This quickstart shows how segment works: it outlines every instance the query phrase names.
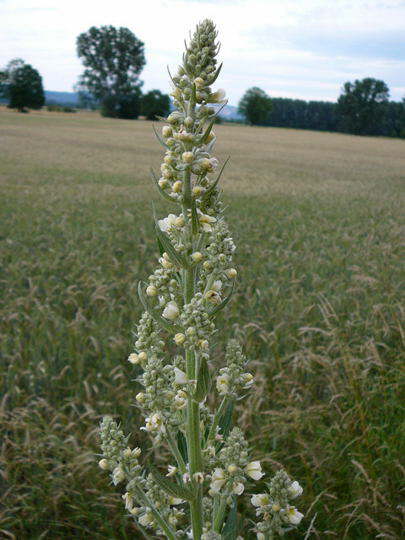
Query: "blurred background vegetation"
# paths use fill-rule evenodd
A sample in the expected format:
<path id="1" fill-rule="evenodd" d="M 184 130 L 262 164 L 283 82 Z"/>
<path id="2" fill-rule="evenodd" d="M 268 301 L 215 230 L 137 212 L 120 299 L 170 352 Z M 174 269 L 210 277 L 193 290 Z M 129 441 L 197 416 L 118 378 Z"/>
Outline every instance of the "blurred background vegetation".
<path id="1" fill-rule="evenodd" d="M 255 390 L 239 407 L 236 417 L 247 430 L 254 452 L 269 473 L 280 463 L 305 487 L 300 509 L 307 514 L 297 539 L 314 519 L 309 538 L 400 538 L 403 530 L 401 510 L 402 404 L 400 390 L 403 361 L 401 234 L 405 157 L 403 141 L 280 129 L 223 125 L 216 127 L 219 142 L 216 153 L 221 160 L 232 155 L 223 183 L 227 214 L 237 247 L 236 264 L 240 271 L 237 290 L 218 334 L 216 365 L 220 364 L 223 345 L 235 333 L 243 339 L 255 376 Z M 98 422 L 103 414 L 113 412 L 132 433 L 132 442 L 143 446 L 143 434 L 133 401 L 138 390 L 132 365 L 125 361 L 132 348 L 134 326 L 141 311 L 136 292 L 137 280 L 146 278 L 158 253 L 151 221 L 151 200 L 155 201 L 160 216 L 170 209 L 160 206 L 147 175 L 151 164 L 158 167 L 161 156 L 149 123 L 101 118 L 95 113 L 68 114 L 40 111 L 25 116 L 5 109 L 0 114 L 2 138 L 1 181 L 1 335 L 1 452 L 0 529 L 5 538 L 139 538 L 133 522 L 125 515 L 119 494 L 97 468 Z"/>

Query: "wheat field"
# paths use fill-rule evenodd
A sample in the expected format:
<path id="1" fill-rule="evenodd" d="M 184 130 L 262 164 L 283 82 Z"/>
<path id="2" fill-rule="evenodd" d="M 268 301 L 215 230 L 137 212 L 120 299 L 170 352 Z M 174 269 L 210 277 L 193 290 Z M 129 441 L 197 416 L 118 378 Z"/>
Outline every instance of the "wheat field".
<path id="1" fill-rule="evenodd" d="M 238 417 L 252 441 L 253 454 L 263 461 L 269 473 L 281 464 L 305 487 L 300 510 L 307 512 L 304 525 L 292 538 L 400 539 L 403 529 L 401 509 L 403 414 L 401 401 L 404 349 L 401 249 L 405 169 L 405 141 L 294 130 L 217 125 L 217 155 L 221 161 L 231 156 L 222 184 L 229 222 L 237 245 L 236 263 L 240 271 L 238 286 L 216 341 L 218 365 L 225 340 L 234 333 L 243 340 L 255 374 L 255 392 L 239 406 Z M 140 445 L 144 441 L 133 400 L 138 389 L 127 361 L 140 308 L 136 293 L 137 280 L 147 277 L 157 253 L 151 218 L 152 199 L 160 216 L 171 209 L 161 204 L 149 178 L 150 167 L 158 168 L 162 153 L 149 122 L 102 119 L 95 113 L 72 114 L 37 112 L 26 115 L 0 109 L 1 268 L 1 368 L 0 534 L 12 539 L 66 538 L 125 539 L 141 537 L 134 524 L 124 514 L 120 497 L 97 468 L 97 425 L 102 414 L 114 412 Z"/>

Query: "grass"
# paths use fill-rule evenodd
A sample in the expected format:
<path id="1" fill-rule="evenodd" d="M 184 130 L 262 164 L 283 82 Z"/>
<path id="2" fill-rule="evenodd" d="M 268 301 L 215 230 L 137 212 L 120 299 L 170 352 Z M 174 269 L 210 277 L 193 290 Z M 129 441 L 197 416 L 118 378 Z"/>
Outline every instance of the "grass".
<path id="1" fill-rule="evenodd" d="M 234 332 L 243 337 L 256 375 L 256 391 L 241 405 L 238 417 L 251 438 L 255 456 L 263 459 L 269 472 L 281 463 L 305 487 L 299 510 L 306 510 L 306 529 L 314 518 L 309 538 L 395 539 L 401 537 L 401 456 L 401 368 L 403 364 L 401 237 L 401 205 L 405 175 L 405 141 L 290 130 L 218 125 L 218 157 L 233 156 L 223 182 L 228 218 L 235 237 L 240 280 L 235 297 L 228 307 L 217 351 Z M 149 123 L 103 119 L 94 114 L 33 113 L 26 115 L 0 110 L 2 153 L 0 164 L 1 194 L 1 403 L 0 407 L 2 503 L 0 529 L 5 538 L 138 538 L 136 528 L 124 514 L 119 495 L 96 467 L 98 446 L 97 424 L 106 411 L 119 415 L 125 427 L 133 429 L 133 439 L 142 442 L 138 419 L 131 405 L 137 388 L 125 359 L 131 350 L 133 327 L 140 313 L 135 284 L 153 268 L 156 251 L 151 222 L 151 199 L 158 200 L 148 176 L 149 166 L 158 167 L 161 153 Z M 305 524 L 295 538 L 304 538 Z"/>

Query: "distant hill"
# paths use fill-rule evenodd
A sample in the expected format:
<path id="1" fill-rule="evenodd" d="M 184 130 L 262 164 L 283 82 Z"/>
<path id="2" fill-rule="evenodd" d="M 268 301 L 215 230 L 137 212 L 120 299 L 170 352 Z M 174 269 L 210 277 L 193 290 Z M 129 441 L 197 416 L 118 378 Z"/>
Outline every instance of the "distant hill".
<path id="1" fill-rule="evenodd" d="M 79 106 L 79 101 L 78 94 L 74 92 L 46 91 L 45 92 L 46 104 L 48 105 L 52 104 L 72 106 Z M 239 114 L 236 106 L 227 105 L 221 112 L 220 116 L 225 120 L 232 121 L 243 121 L 243 117 Z"/>
<path id="2" fill-rule="evenodd" d="M 79 104 L 78 94 L 74 92 L 70 92 L 50 91 L 45 90 L 46 105 L 53 104 L 75 106 Z"/>

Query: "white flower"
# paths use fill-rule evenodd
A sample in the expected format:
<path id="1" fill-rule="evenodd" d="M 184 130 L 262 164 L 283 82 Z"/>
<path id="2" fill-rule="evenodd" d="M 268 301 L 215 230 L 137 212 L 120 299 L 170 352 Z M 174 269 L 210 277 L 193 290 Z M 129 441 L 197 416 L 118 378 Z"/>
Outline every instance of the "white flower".
<path id="1" fill-rule="evenodd" d="M 256 507 L 262 507 L 267 505 L 270 503 L 270 499 L 268 494 L 261 493 L 263 494 L 256 494 L 251 497 L 251 504 Z"/>
<path id="2" fill-rule="evenodd" d="M 241 375 L 241 377 L 242 383 L 245 389 L 246 389 L 250 388 L 253 384 L 254 379 L 252 374 L 248 373 L 245 373 Z"/>
<path id="3" fill-rule="evenodd" d="M 290 523 L 294 525 L 298 525 L 301 521 L 304 516 L 303 514 L 298 511 L 295 507 L 289 506 L 283 515 L 284 519 Z"/>
<path id="4" fill-rule="evenodd" d="M 241 495 L 243 493 L 244 489 L 244 484 L 240 482 L 238 483 L 234 483 L 232 489 L 233 493 L 237 495 Z"/>
<path id="5" fill-rule="evenodd" d="M 176 302 L 174 301 L 169 301 L 163 311 L 162 316 L 167 319 L 171 320 L 175 320 L 179 315 L 179 309 Z"/>
<path id="6" fill-rule="evenodd" d="M 293 499 L 300 496 L 303 492 L 303 488 L 302 487 L 299 483 L 298 481 L 293 481 L 288 489 L 288 491 L 290 495 Z"/>
<path id="7" fill-rule="evenodd" d="M 191 478 L 190 479 L 190 474 L 188 473 L 184 473 L 182 477 L 184 483 L 186 483 L 190 482 Z"/>
<path id="8" fill-rule="evenodd" d="M 220 394 L 226 394 L 229 390 L 229 382 L 230 378 L 228 374 L 227 373 L 223 373 L 217 377 L 216 383 L 217 389 Z"/>
<path id="9" fill-rule="evenodd" d="M 122 496 L 123 501 L 124 499 L 125 504 L 125 508 L 129 511 L 131 511 L 133 507 L 133 498 L 131 494 L 127 492 L 123 495 Z"/>
<path id="10" fill-rule="evenodd" d="M 217 91 L 211 94 L 210 93 L 209 99 L 208 101 L 212 103 L 223 103 L 225 99 L 226 94 L 224 90 L 222 89 L 218 89 Z"/>
<path id="11" fill-rule="evenodd" d="M 149 432 L 158 431 L 165 432 L 165 428 L 164 428 L 162 416 L 161 417 L 160 413 L 156 413 L 151 416 L 152 417 L 147 417 L 145 420 L 145 427 L 140 429 L 142 429 Z"/>
<path id="12" fill-rule="evenodd" d="M 193 474 L 193 478 L 197 483 L 202 484 L 204 481 L 204 474 L 201 472 L 197 472 Z"/>
<path id="13" fill-rule="evenodd" d="M 168 501 L 170 505 L 176 505 L 180 504 L 184 502 L 183 499 L 174 497 L 175 496 L 169 496 L 169 497 Z"/>
<path id="14" fill-rule="evenodd" d="M 180 390 L 175 394 L 174 400 L 176 408 L 180 410 L 184 408 L 187 404 L 187 395 L 184 391 Z"/>
<path id="15" fill-rule="evenodd" d="M 198 77 L 194 79 L 194 83 L 197 88 L 201 88 L 205 85 L 205 81 L 200 77 Z"/>
<path id="16" fill-rule="evenodd" d="M 151 524 L 153 521 L 153 517 L 151 513 L 149 512 L 147 512 L 138 519 L 139 523 L 143 526 L 147 526 Z"/>
<path id="17" fill-rule="evenodd" d="M 171 477 L 175 475 L 177 473 L 178 469 L 177 467 L 170 465 L 168 467 L 168 473 L 166 475 L 167 477 Z"/>
<path id="18" fill-rule="evenodd" d="M 119 466 L 118 466 L 113 470 L 112 474 L 112 478 L 114 485 L 116 485 L 125 479 L 125 475 L 123 469 Z"/>
<path id="19" fill-rule="evenodd" d="M 260 461 L 253 461 L 246 466 L 245 469 L 246 474 L 249 476 L 254 480 L 260 480 L 264 475 L 264 474 L 261 469 L 261 466 Z"/>
<path id="20" fill-rule="evenodd" d="M 174 367 L 175 378 L 174 383 L 177 384 L 186 384 L 188 381 L 186 374 L 183 371 L 176 367 Z"/>
<path id="21" fill-rule="evenodd" d="M 221 280 L 217 280 L 212 284 L 211 289 L 217 292 L 219 292 L 221 290 L 222 286 L 222 282 Z"/>
<path id="22" fill-rule="evenodd" d="M 223 469 L 219 468 L 216 468 L 212 474 L 211 489 L 214 493 L 219 493 L 220 490 L 225 483 L 226 481 L 225 475 Z"/>
<path id="23" fill-rule="evenodd" d="M 204 214 L 200 211 L 198 211 L 198 218 L 204 232 L 211 232 L 212 228 L 211 223 L 214 223 L 218 220 L 212 216 L 211 216 Z"/>
<path id="24" fill-rule="evenodd" d="M 175 223 L 178 216 L 173 214 L 169 214 L 166 218 L 163 219 L 158 221 L 159 228 L 164 232 L 167 232 L 171 227 L 175 226 Z"/>

